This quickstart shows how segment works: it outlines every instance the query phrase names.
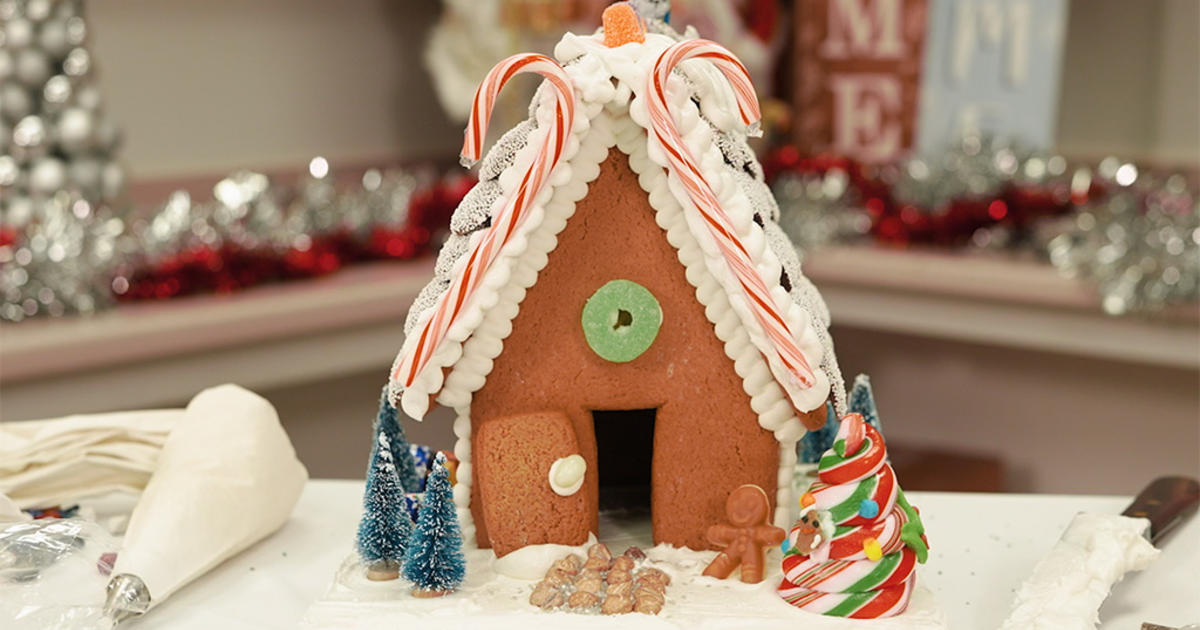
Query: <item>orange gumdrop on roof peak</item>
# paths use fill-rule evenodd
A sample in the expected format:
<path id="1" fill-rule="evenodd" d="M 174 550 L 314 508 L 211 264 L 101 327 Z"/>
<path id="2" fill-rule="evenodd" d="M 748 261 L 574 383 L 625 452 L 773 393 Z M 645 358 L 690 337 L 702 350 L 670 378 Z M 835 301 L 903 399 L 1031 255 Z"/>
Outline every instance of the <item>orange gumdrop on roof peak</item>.
<path id="1" fill-rule="evenodd" d="M 602 15 L 602 22 L 604 34 L 604 42 L 607 47 L 614 48 L 630 42 L 641 43 L 645 42 L 645 27 L 640 17 L 632 6 L 626 2 L 618 2 L 605 9 Z"/>

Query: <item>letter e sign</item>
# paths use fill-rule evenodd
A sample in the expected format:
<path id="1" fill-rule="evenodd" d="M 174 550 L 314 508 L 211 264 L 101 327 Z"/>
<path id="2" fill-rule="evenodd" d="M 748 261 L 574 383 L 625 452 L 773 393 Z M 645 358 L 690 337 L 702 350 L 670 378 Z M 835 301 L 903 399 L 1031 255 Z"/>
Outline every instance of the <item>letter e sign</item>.
<path id="1" fill-rule="evenodd" d="M 881 162 L 894 159 L 913 145 L 926 25 L 926 0 L 797 0 L 795 15 L 797 22 L 794 138 L 802 152 L 813 153 L 831 150 L 865 162 Z"/>

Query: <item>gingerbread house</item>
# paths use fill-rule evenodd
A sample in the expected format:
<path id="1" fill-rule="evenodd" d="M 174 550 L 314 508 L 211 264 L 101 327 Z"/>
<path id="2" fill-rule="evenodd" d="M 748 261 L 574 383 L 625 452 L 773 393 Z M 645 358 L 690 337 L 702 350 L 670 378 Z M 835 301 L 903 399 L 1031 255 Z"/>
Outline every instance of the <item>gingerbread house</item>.
<path id="1" fill-rule="evenodd" d="M 455 213 L 432 280 L 417 298 L 406 321 L 407 338 L 391 375 L 391 397 L 410 417 L 420 420 L 434 401 L 455 410 L 456 455 L 460 461 L 454 493 L 466 539 L 503 556 L 528 544 L 582 544 L 598 527 L 598 510 L 608 500 L 633 497 L 650 509 L 654 541 L 702 550 L 706 527 L 721 519 L 729 491 L 749 482 L 764 488 L 775 504 L 790 506 L 796 442 L 806 430 L 823 425 L 828 398 L 841 410 L 843 386 L 828 333 L 829 315 L 818 293 L 802 273 L 798 255 L 777 224 L 778 210 L 746 139 L 757 116 L 757 103 L 737 59 L 713 43 L 656 33 L 610 48 L 599 34 L 563 37 L 552 59 L 538 55 L 515 56 L 497 66 L 478 92 L 463 154 L 477 158 L 495 94 L 510 76 L 531 70 L 546 77 L 530 105 L 529 118 L 506 133 L 482 161 L 478 182 Z M 776 510 L 776 524 L 790 526 L 786 510 Z"/>

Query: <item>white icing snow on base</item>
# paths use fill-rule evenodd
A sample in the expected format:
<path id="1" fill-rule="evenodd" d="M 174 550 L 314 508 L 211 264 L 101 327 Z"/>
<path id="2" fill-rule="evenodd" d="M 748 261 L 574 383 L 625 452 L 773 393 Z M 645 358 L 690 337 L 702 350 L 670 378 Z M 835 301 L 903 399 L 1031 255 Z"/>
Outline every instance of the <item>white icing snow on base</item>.
<path id="1" fill-rule="evenodd" d="M 578 546 L 551 544 L 528 545 L 513 551 L 502 557 L 492 559 L 492 571 L 499 575 L 517 579 L 537 581 L 541 579 L 554 562 L 570 553 L 574 553 L 584 556 L 587 548 L 596 542 L 595 534 L 589 533 L 588 540 L 585 544 Z"/>
<path id="2" fill-rule="evenodd" d="M 647 551 L 647 565 L 662 569 L 671 577 L 662 614 L 654 616 L 634 613 L 617 616 L 581 614 L 563 611 L 545 612 L 527 603 L 536 580 L 520 580 L 495 573 L 495 555 L 489 550 L 467 550 L 467 579 L 460 591 L 442 598 L 421 599 L 410 596 L 411 585 L 402 579 L 386 582 L 368 582 L 356 557 L 351 555 L 338 571 L 329 592 L 308 610 L 301 627 L 317 630 L 370 630 L 411 627 L 475 630 L 584 629 L 617 628 L 639 630 L 684 628 L 778 630 L 940 630 L 947 628 L 945 617 L 926 588 L 917 587 L 907 611 L 897 617 L 873 620 L 855 620 L 814 615 L 790 606 L 774 593 L 780 579 L 778 549 L 767 556 L 768 575 L 762 583 L 751 585 L 733 579 L 721 580 L 700 575 L 716 552 L 700 552 L 663 545 L 648 549 L 649 524 L 647 519 L 619 521 L 604 513 L 601 518 L 602 538 L 616 555 L 635 543 Z"/>

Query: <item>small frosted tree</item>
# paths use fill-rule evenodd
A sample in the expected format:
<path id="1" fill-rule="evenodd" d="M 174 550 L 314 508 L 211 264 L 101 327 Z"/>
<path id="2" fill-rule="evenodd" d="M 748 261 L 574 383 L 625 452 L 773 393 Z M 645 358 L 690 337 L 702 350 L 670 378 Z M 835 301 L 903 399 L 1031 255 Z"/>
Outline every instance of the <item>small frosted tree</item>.
<path id="1" fill-rule="evenodd" d="M 859 374 L 855 379 L 848 399 L 848 412 L 861 414 L 866 423 L 882 433 L 880 420 L 869 377 L 865 374 Z"/>
<path id="2" fill-rule="evenodd" d="M 409 444 L 399 419 L 399 412 L 390 402 L 388 394 L 388 386 L 384 385 L 381 395 L 375 426 L 375 433 L 383 432 L 387 437 L 389 442 L 399 482 L 404 492 L 415 493 L 421 491 L 421 481 L 416 470 Z"/>
<path id="3" fill-rule="evenodd" d="M 364 513 L 359 525 L 356 542 L 358 552 L 367 569 L 367 578 L 374 580 L 388 580 L 397 578 L 413 526 L 404 502 L 404 493 L 398 479 L 390 442 L 385 432 L 379 430 L 372 454 L 363 498 Z"/>
<path id="4" fill-rule="evenodd" d="M 799 462 L 812 464 L 818 462 L 825 451 L 832 447 L 839 425 L 839 420 L 832 404 L 826 402 L 826 424 L 821 428 L 806 432 L 800 442 L 800 451 L 798 456 Z"/>
<path id="5" fill-rule="evenodd" d="M 413 596 L 424 597 L 436 597 L 445 595 L 457 589 L 465 578 L 465 560 L 462 549 L 462 539 L 444 455 L 439 453 L 435 459 L 432 471 L 428 480 L 425 495 L 416 526 L 412 532 L 405 557 L 403 571 L 404 577 L 414 583 Z"/>

